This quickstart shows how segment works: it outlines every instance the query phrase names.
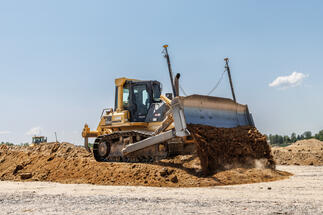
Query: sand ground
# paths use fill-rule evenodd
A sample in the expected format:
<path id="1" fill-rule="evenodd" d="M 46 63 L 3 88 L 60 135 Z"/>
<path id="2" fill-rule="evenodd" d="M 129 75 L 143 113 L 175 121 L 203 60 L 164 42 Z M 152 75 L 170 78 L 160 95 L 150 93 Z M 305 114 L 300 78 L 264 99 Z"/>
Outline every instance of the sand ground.
<path id="1" fill-rule="evenodd" d="M 323 214 L 323 166 L 278 166 L 278 169 L 294 173 L 295 175 L 285 180 L 242 185 L 218 186 L 205 188 L 169 188 L 122 186 L 105 186 L 82 184 L 64 184 L 44 182 L 22 182 L 0 181 L 0 214 Z"/>

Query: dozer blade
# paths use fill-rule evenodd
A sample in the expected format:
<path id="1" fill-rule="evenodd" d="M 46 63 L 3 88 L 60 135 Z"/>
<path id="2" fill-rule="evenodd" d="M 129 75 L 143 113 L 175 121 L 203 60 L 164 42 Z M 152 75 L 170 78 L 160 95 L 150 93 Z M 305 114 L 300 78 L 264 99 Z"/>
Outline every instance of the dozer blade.
<path id="1" fill-rule="evenodd" d="M 247 105 L 242 105 L 237 103 L 230 99 L 225 98 L 197 95 L 193 95 L 185 97 L 175 97 L 171 103 L 175 129 L 155 135 L 143 140 L 126 146 L 122 149 L 122 153 L 125 155 L 145 148 L 171 139 L 175 137 L 183 137 L 190 134 L 187 128 L 187 124 L 197 124 L 225 128 L 231 128 L 241 126 L 254 126 L 254 123 L 251 114 L 249 113 Z"/>
<path id="2" fill-rule="evenodd" d="M 201 95 L 191 95 L 186 97 L 180 97 L 180 102 L 184 110 L 185 119 L 187 124 L 199 124 L 212 126 L 216 127 L 231 128 L 239 126 L 245 126 L 247 125 L 254 126 L 254 122 L 251 114 L 249 113 L 248 106 L 237 103 L 230 99 L 226 98 L 216 97 Z"/>

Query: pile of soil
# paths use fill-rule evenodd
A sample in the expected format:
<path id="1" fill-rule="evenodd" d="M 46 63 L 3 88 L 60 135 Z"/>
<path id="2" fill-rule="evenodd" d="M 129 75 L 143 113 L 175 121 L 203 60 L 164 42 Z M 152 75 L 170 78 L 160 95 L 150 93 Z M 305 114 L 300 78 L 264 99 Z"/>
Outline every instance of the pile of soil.
<path id="1" fill-rule="evenodd" d="M 201 164 L 204 174 L 212 174 L 216 172 L 239 167 L 246 168 L 253 168 L 259 166 L 266 168 L 275 169 L 275 163 L 265 136 L 260 133 L 255 127 L 247 126 L 232 128 L 220 128 L 203 125 L 189 124 L 188 128 L 191 132 L 197 143 L 196 145 L 197 153 L 201 161 Z"/>
<path id="2" fill-rule="evenodd" d="M 89 153 L 82 147 L 67 143 L 45 143 L 40 145 L 29 147 L 14 146 L 10 147 L 3 145 L 0 146 L 0 180 L 29 181 L 47 181 L 65 183 L 86 183 L 104 185 L 132 185 L 168 187 L 190 187 L 209 186 L 251 183 L 278 180 L 288 178 L 291 174 L 281 171 L 270 169 L 254 168 L 250 169 L 244 168 L 235 168 L 206 176 L 202 174 L 199 157 L 192 155 L 180 156 L 170 159 L 165 159 L 153 164 L 141 163 L 130 163 L 110 162 L 100 163 L 95 161 L 90 153 Z"/>
<path id="3" fill-rule="evenodd" d="M 316 139 L 307 139 L 309 140 L 304 140 L 298 141 L 286 147 L 273 147 L 272 150 L 274 158 L 278 164 L 285 165 L 313 165 L 318 166 L 323 165 L 323 141 L 320 141 Z"/>

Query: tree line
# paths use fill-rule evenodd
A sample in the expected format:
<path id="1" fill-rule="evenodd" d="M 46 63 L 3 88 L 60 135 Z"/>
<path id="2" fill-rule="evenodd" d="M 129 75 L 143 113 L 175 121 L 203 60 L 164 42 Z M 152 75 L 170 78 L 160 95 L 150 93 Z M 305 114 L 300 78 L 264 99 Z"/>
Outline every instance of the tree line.
<path id="1" fill-rule="evenodd" d="M 4 145 L 13 146 L 15 144 L 8 142 L 2 142 L 4 141 L 0 142 L 0 145 Z"/>
<path id="2" fill-rule="evenodd" d="M 272 134 L 266 135 L 271 145 L 288 145 L 293 143 L 299 140 L 309 139 L 313 138 L 323 141 L 323 130 L 320 130 L 318 133 L 313 135 L 311 131 L 306 131 L 302 134 L 297 134 L 293 132 L 290 136 L 286 135 L 282 136 L 277 134 L 273 135 Z"/>
<path id="3" fill-rule="evenodd" d="M 16 145 L 16 144 L 9 142 L 2 142 L 4 141 L 0 142 L 0 145 L 4 145 L 11 146 Z M 23 146 L 27 146 L 30 144 L 26 143 L 21 143 L 18 145 Z"/>

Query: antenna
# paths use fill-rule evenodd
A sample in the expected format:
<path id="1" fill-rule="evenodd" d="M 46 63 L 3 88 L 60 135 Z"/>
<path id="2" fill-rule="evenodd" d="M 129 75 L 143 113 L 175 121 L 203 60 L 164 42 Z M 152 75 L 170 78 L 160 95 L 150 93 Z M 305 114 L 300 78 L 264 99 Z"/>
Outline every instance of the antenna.
<path id="1" fill-rule="evenodd" d="M 169 46 L 167 44 L 163 46 L 164 48 L 164 53 L 165 53 L 164 57 L 166 58 L 169 72 L 170 78 L 171 83 L 174 97 L 178 96 L 177 95 L 177 94 L 174 84 L 173 75 L 171 65 L 169 56 L 167 47 Z"/>
<path id="2" fill-rule="evenodd" d="M 226 63 L 225 68 L 227 71 L 229 79 L 231 89 L 232 95 L 234 102 L 236 102 L 236 99 L 233 86 L 232 80 L 231 76 L 230 69 L 228 62 L 229 62 L 229 58 L 225 58 L 224 60 Z"/>
<path id="3" fill-rule="evenodd" d="M 55 133 L 56 143 L 58 142 L 57 137 L 56 131 Z"/>

